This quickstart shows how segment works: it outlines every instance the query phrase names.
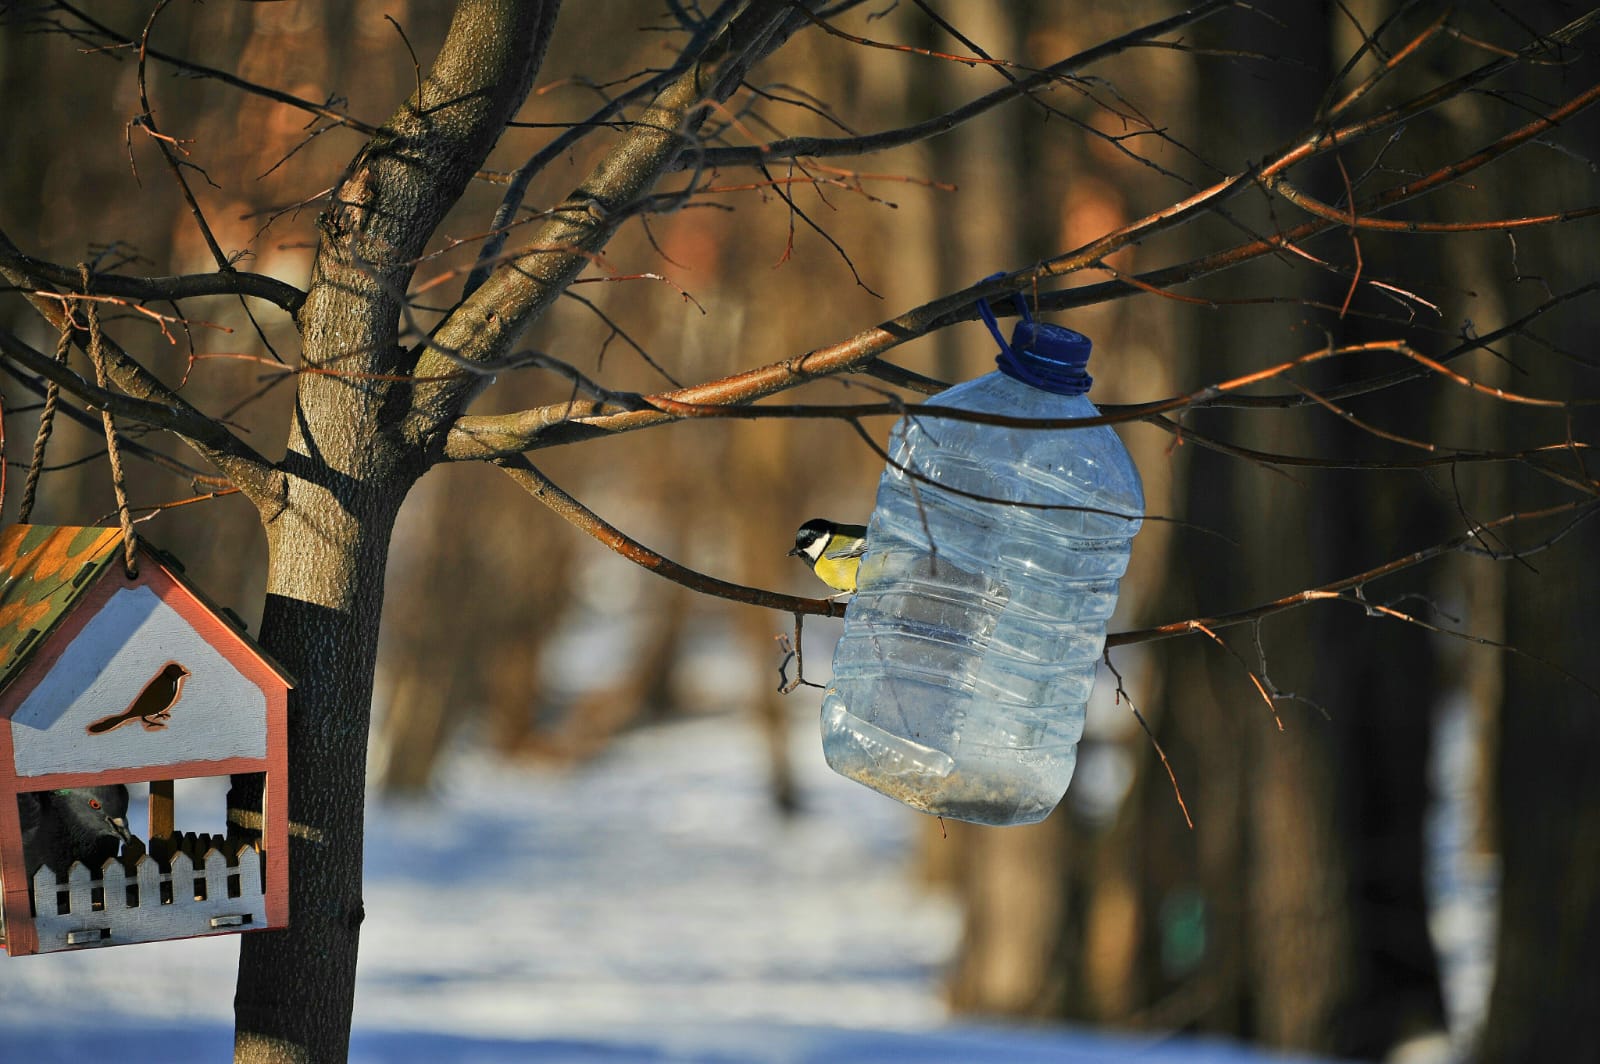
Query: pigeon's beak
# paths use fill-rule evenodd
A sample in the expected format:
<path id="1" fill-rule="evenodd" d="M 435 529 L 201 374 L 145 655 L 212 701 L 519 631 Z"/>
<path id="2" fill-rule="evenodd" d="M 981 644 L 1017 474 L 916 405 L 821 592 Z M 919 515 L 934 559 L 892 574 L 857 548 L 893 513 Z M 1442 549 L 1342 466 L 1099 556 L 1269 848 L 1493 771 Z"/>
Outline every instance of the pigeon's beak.
<path id="1" fill-rule="evenodd" d="M 126 820 L 121 817 L 108 818 L 111 826 L 121 838 L 124 842 L 129 841 L 133 838 L 127 826 Z"/>

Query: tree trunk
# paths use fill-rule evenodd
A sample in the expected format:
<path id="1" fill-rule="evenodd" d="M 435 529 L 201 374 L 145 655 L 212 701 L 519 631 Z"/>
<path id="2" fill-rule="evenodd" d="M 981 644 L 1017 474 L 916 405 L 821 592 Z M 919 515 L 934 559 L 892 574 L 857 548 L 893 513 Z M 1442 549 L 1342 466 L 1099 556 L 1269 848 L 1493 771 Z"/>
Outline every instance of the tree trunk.
<path id="1" fill-rule="evenodd" d="M 947 841 L 958 856 L 954 882 L 965 908 L 962 941 L 945 992 L 952 1009 L 966 1013 L 1036 1018 L 1049 1016 L 1061 995 L 1062 983 L 1075 977 L 1075 968 L 1058 951 L 1067 917 L 1065 910 L 1070 893 L 1069 862 L 1079 856 L 1068 849 L 1073 832 L 1070 812 L 1062 808 L 1044 823 L 1004 829 L 947 821 L 948 840 L 931 837 L 925 841 L 933 847 Z"/>
<path id="2" fill-rule="evenodd" d="M 404 483 L 364 490 L 355 499 L 343 502 L 302 481 L 309 502 L 291 508 L 269 526 L 271 573 L 261 641 L 288 669 L 297 682 L 288 725 L 293 771 L 290 792 L 290 929 L 242 937 L 236 1004 L 236 1059 L 257 1064 L 347 1059 L 360 923 L 366 752 L 387 549 Z M 260 808 L 239 794 L 237 785 L 229 807 Z"/>
<path id="3" fill-rule="evenodd" d="M 1593 1016 L 1600 993 L 1600 682 L 1593 652 L 1600 614 L 1593 569 L 1600 533 L 1582 514 L 1534 526 L 1510 543 L 1490 540 L 1489 547 L 1529 551 L 1516 560 L 1474 560 L 1478 568 L 1499 565 L 1505 582 L 1507 642 L 1517 651 L 1506 655 L 1493 766 L 1502 874 L 1495 978 L 1477 1059 L 1502 1064 L 1600 1059 L 1600 1026 Z M 1574 309 L 1540 325 L 1538 344 L 1526 344 L 1512 351 L 1510 384 L 1518 393 L 1574 399 L 1593 387 L 1593 319 Z M 1575 281 L 1600 276 L 1600 255 L 1594 242 L 1547 232 L 1522 241 L 1518 271 Z M 1516 410 L 1497 403 L 1513 446 L 1526 446 L 1530 437 L 1592 439 L 1596 422 L 1592 407 L 1573 407 L 1529 423 Z M 1508 486 L 1513 510 L 1525 511 L 1582 500 L 1582 495 L 1517 475 Z M 1595 465 L 1576 448 L 1552 465 L 1592 486 Z M 1594 82 L 1597 63 L 1582 56 L 1568 77 Z M 1570 521 L 1580 522 L 1546 551 L 1536 551 Z M 1537 298 L 1525 286 L 1512 291 L 1517 299 Z"/>
<path id="4" fill-rule="evenodd" d="M 1554 667 L 1519 654 L 1508 657 L 1497 768 L 1503 878 L 1495 980 L 1478 1060 L 1503 1064 L 1600 1059 L 1600 1028 L 1593 1013 L 1600 998 L 1600 770 L 1600 699 Z M 1538 574 L 1514 570 L 1507 637 L 1513 645 L 1559 661 L 1579 661 L 1600 627 L 1600 606 L 1591 577 L 1582 576 L 1600 544 L 1593 529 L 1566 542 L 1559 557 L 1542 556 Z M 1595 684 L 1592 655 L 1583 680 Z"/>
<path id="5" fill-rule="evenodd" d="M 415 357 L 399 345 L 404 297 L 421 251 L 520 105 L 542 58 L 558 5 L 498 0 L 460 0 L 433 69 L 356 156 L 318 219 L 320 239 L 308 295 L 298 315 L 303 366 L 286 454 L 279 466 L 285 485 L 280 498 L 263 501 L 270 569 L 261 641 L 296 677 L 296 699 L 289 717 L 290 795 L 290 928 L 243 938 L 236 997 L 236 1059 L 251 1064 L 343 1061 L 347 1058 L 360 922 L 365 764 L 386 562 L 395 520 L 408 491 L 432 459 L 425 438 L 407 425 Z M 242 777 L 234 783 L 229 816 L 246 820 L 260 808 L 258 783 Z M 461 403 L 469 400 L 475 378 L 465 383 Z"/>
<path id="6" fill-rule="evenodd" d="M 1218 634 L 1228 649 L 1196 634 L 1188 647 L 1167 649 L 1160 738 L 1180 775 L 1196 819 L 1196 836 L 1185 840 L 1164 772 L 1146 770 L 1135 814 L 1163 838 L 1144 841 L 1143 897 L 1150 938 L 1142 948 L 1145 1023 L 1226 1031 L 1282 1047 L 1377 1059 L 1414 1034 L 1443 1028 L 1443 1009 L 1423 890 L 1423 820 L 1435 682 L 1434 654 L 1425 632 L 1329 604 Z M 1191 449 L 1181 481 L 1189 487 L 1185 519 L 1241 539 L 1237 546 L 1192 533 L 1176 537 L 1183 554 L 1164 615 L 1191 615 L 1197 603 L 1256 601 L 1374 565 L 1401 544 L 1421 546 L 1443 535 L 1415 483 L 1401 474 L 1340 490 L 1341 473 L 1298 473 L 1293 478 Z M 1227 47 L 1280 54 L 1290 47 L 1310 76 L 1285 78 L 1267 94 L 1254 72 L 1224 65 L 1206 82 L 1205 144 L 1224 158 L 1250 149 L 1241 136 L 1288 137 L 1315 113 L 1330 61 L 1330 20 L 1343 17 L 1324 4 L 1283 11 L 1287 26 L 1250 18 L 1228 25 Z M 1205 380 L 1215 380 L 1300 351 L 1306 309 L 1211 318 L 1202 336 Z M 1215 414 L 1194 427 L 1233 440 L 1248 432 L 1272 452 L 1378 456 L 1383 446 L 1329 417 L 1300 419 L 1282 430 L 1265 414 Z M 1403 396 L 1354 404 L 1358 416 L 1386 426 L 1404 422 Z M 1347 283 L 1301 273 L 1305 297 L 1338 307 Z M 1366 339 L 1358 317 L 1317 320 L 1342 342 Z M 1412 580 L 1367 589 L 1377 602 L 1424 587 Z M 1311 170 L 1301 181 L 1342 190 L 1337 170 Z M 1273 219 L 1247 215 L 1248 223 L 1270 231 Z M 1280 697 L 1269 708 L 1255 682 Z"/>
<path id="7" fill-rule="evenodd" d="M 290 780 L 290 928 L 283 932 L 243 936 L 236 1002 L 236 1057 L 243 1061 L 337 1061 L 347 1057 L 359 929 L 362 917 L 361 882 L 366 752 L 387 555 L 396 515 L 420 467 L 395 438 L 378 430 L 382 402 L 352 403 L 353 383 L 329 377 L 303 377 L 295 430 L 284 464 L 290 475 L 285 507 L 266 521 L 270 566 L 261 641 L 297 681 L 289 718 Z M 248 779 L 236 781 L 230 809 L 259 810 L 261 805 Z M 332 316 L 343 307 L 340 298 L 308 301 L 308 313 Z M 308 328 L 307 362 L 317 363 L 311 337 L 337 335 L 335 329 Z"/>

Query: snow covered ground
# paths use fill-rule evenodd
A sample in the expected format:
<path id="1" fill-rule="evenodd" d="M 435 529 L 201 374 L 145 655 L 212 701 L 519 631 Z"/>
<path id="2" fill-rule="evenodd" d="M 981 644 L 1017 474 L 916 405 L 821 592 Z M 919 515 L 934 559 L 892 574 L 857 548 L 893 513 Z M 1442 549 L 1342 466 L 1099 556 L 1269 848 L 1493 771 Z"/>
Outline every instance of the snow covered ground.
<path id="1" fill-rule="evenodd" d="M 813 717 L 797 721 L 794 749 L 807 803 L 804 814 L 787 823 L 769 809 L 760 737 L 743 717 L 716 716 L 634 732 L 599 760 L 570 772 L 506 765 L 465 752 L 447 763 L 431 800 L 406 806 L 374 805 L 368 822 L 366 904 L 352 1059 L 359 1062 L 463 1062 L 802 1064 L 1045 1062 L 1053 1064 L 1249 1064 L 1274 1059 L 1222 1042 L 1105 1036 L 1057 1028 L 1002 1028 L 950 1023 L 938 996 L 938 973 L 957 943 L 958 915 L 949 901 L 920 890 L 907 870 L 914 815 L 827 771 L 817 749 Z M 49 1064 L 111 1058 L 123 1064 L 224 1060 L 229 1056 L 236 939 L 228 937 L 15 959 L 0 957 L 0 1063 Z"/>

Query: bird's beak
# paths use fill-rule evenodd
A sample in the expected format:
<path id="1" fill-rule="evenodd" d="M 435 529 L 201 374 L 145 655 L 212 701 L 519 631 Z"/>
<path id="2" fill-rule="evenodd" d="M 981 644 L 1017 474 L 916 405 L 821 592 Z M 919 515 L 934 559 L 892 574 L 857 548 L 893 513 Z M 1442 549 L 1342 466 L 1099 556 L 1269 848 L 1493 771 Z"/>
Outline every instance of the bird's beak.
<path id="1" fill-rule="evenodd" d="M 796 556 L 800 556 L 804 553 L 801 548 L 797 547 L 788 552 L 788 556 L 794 557 Z"/>
<path id="2" fill-rule="evenodd" d="M 109 818 L 109 822 L 124 842 L 129 841 L 133 838 L 127 826 L 126 820 L 120 816 L 113 818 Z"/>

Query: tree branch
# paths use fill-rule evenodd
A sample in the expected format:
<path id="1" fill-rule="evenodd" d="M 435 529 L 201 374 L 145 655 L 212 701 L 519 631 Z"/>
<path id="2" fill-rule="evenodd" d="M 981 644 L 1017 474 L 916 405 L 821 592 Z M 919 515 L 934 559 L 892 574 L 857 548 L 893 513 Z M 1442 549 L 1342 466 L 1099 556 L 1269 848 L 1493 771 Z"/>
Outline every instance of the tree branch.
<path id="1" fill-rule="evenodd" d="M 1152 235 L 1188 221 L 1255 183 L 1271 188 L 1294 165 L 1412 120 L 1458 97 L 1527 58 L 1549 52 L 1555 43 L 1569 43 L 1593 28 L 1600 19 L 1600 11 L 1590 12 L 1521 50 L 1480 67 L 1382 111 L 1338 128 L 1321 121 L 1295 144 L 1275 154 L 1258 169 L 1233 175 L 1171 206 L 1146 216 L 1077 250 L 1045 260 L 1031 270 L 1004 280 L 1030 284 L 1101 265 L 1106 257 Z M 1339 223 L 1401 203 L 1443 186 L 1511 151 L 1596 102 L 1591 89 L 1464 159 L 1417 179 L 1389 189 L 1339 217 Z M 1335 225 L 1334 221 L 1320 219 L 1197 261 L 1223 268 L 1268 251 L 1279 251 Z M 1082 299 L 1087 292 L 1129 294 L 1126 280 L 1052 294 L 1065 299 Z M 1200 276 L 1173 268 L 1143 277 L 1147 285 L 1162 288 Z M 1041 297 L 1039 306 L 1060 309 Z"/>
<path id="2" fill-rule="evenodd" d="M 254 83 L 222 70 L 196 63 L 150 48 L 146 54 L 191 77 L 212 79 L 248 93 L 272 100 L 368 135 L 376 135 L 376 128 L 326 104 L 318 104 L 283 91 Z M 138 39 L 121 34 L 64 0 L 56 0 L 55 6 L 68 13 L 90 28 L 92 35 L 115 46 L 137 49 Z"/>
<path id="3" fill-rule="evenodd" d="M 559 158 L 581 139 L 606 123 L 631 103 L 654 97 L 701 60 L 737 9 L 738 3 L 726 2 L 697 26 L 690 40 L 673 66 L 608 101 L 582 122 L 566 130 L 534 154 L 513 173 L 491 224 L 491 235 L 484 243 L 464 288 L 463 297 L 470 296 L 487 279 L 503 250 L 510 226 L 514 222 L 532 178 L 553 160 Z"/>
<path id="4" fill-rule="evenodd" d="M 795 137 L 753 147 L 707 148 L 692 159 L 679 159 L 671 169 L 757 165 L 801 157 L 838 157 L 873 153 L 923 141 L 948 132 L 999 105 L 1058 82 L 1085 67 L 1170 32 L 1192 25 L 1223 9 L 1238 6 L 1237 0 L 1206 0 L 1191 9 L 1134 30 L 1016 80 L 945 113 L 899 129 L 852 137 Z"/>
<path id="5" fill-rule="evenodd" d="M 553 30 L 560 0 L 532 3 L 515 0 L 462 0 L 435 63 L 419 87 L 354 158 L 318 223 L 322 233 L 303 312 L 305 356 L 310 363 L 326 369 L 332 359 L 356 359 L 356 369 L 365 374 L 409 373 L 411 359 L 395 344 L 405 291 L 426 242 L 456 201 L 526 96 Z M 301 380 L 301 390 L 347 387 L 307 376 Z M 376 393 L 394 387 L 369 380 L 364 386 Z"/>
<path id="6" fill-rule="evenodd" d="M 230 454 L 235 444 L 245 448 L 255 460 L 265 465 L 265 460 L 246 447 L 221 424 L 181 401 L 171 405 L 103 389 L 62 364 L 27 344 L 8 330 L 0 328 L 0 356 L 59 385 L 64 391 L 96 409 L 107 410 L 117 417 L 136 421 L 172 432 L 196 445 L 198 449 Z"/>
<path id="7" fill-rule="evenodd" d="M 706 56 L 668 84 L 572 194 L 536 229 L 523 249 L 504 263 L 454 309 L 418 353 L 415 375 L 431 381 L 416 390 L 408 432 L 412 439 L 443 451 L 444 430 L 489 381 L 482 373 L 437 380 L 465 365 L 490 365 L 510 351 L 523 329 L 553 303 L 629 216 L 632 205 L 646 195 L 674 158 L 684 150 L 690 135 L 706 113 L 703 103 L 721 100 L 734 91 L 751 65 L 782 44 L 806 19 L 784 0 L 757 0 L 749 5 L 706 51 Z"/>
<path id="8" fill-rule="evenodd" d="M 1512 513 L 1470 528 L 1464 533 L 1430 547 L 1405 555 L 1363 572 L 1279 598 L 1257 606 L 1210 617 L 1188 619 L 1154 627 L 1110 634 L 1106 641 L 1106 648 L 1165 639 L 1256 621 L 1316 601 L 1351 601 L 1346 595 L 1373 581 L 1456 551 L 1473 551 L 1480 546 L 1485 533 L 1505 529 L 1522 523 L 1560 516 L 1569 517 L 1567 529 L 1600 511 L 1600 504 L 1591 498 L 1562 504 L 1537 511 Z M 1495 557 L 1514 558 L 1522 556 L 1514 551 Z"/>
<path id="9" fill-rule="evenodd" d="M 1036 292 L 1038 282 L 1095 266 L 1115 251 L 1184 222 L 1257 182 L 1271 186 L 1291 165 L 1416 116 L 1501 71 L 1516 59 L 1507 56 L 1397 105 L 1343 127 L 1319 126 L 1274 155 L 1256 171 L 1233 175 L 1169 207 L 1146 216 L 1075 251 L 1047 259 L 1034 266 L 982 282 L 916 308 L 888 322 L 802 356 L 647 400 L 654 410 L 636 406 L 619 412 L 596 406 L 581 410 L 569 404 L 489 418 L 461 417 L 444 445 L 445 458 L 479 458 L 561 444 L 664 423 L 684 415 L 669 408 L 742 404 L 815 379 L 864 368 L 901 343 L 976 316 L 977 301 L 1028 291 L 1039 309 L 1064 309 L 1166 288 L 1281 250 L 1357 216 L 1386 208 L 1436 189 L 1516 148 L 1600 99 L 1600 87 L 1586 91 L 1470 156 L 1403 185 L 1388 189 L 1334 220 L 1322 218 L 1190 262 L 1141 275 L 1052 293 Z M 1590 12 L 1518 55 L 1548 50 L 1550 40 L 1567 41 L 1588 30 L 1600 15 Z"/>
<path id="10" fill-rule="evenodd" d="M 140 300 L 163 300 L 170 301 L 220 295 L 240 295 L 263 299 L 294 316 L 307 297 L 303 291 L 287 283 L 266 275 L 233 271 L 154 277 L 134 277 L 117 274 L 91 273 L 91 285 L 96 293 Z M 55 285 L 76 291 L 81 285 L 80 273 L 75 269 L 29 257 L 11 247 L 10 251 L 0 250 L 0 262 L 44 279 Z"/>
<path id="11" fill-rule="evenodd" d="M 208 474 L 201 468 L 184 463 L 119 432 L 118 444 L 126 455 L 139 458 L 159 467 L 176 476 L 189 479 L 192 484 L 202 483 L 212 487 L 231 486 L 225 479 Z M 42 379 L 23 372 L 18 363 L 8 358 L 0 358 L 0 371 L 9 376 L 23 388 L 42 398 L 46 395 L 46 387 Z M 59 403 L 56 413 L 90 431 L 101 430 L 101 421 L 72 404 Z"/>
<path id="12" fill-rule="evenodd" d="M 797 357 L 688 388 L 646 398 L 634 409 L 612 413 L 600 404 L 562 404 L 504 415 L 464 416 L 458 419 L 445 442 L 444 457 L 453 460 L 480 459 L 563 444 L 673 422 L 685 416 L 681 408 L 741 404 L 814 380 L 857 368 L 907 339 L 928 331 L 918 312 L 934 306 L 942 313 L 946 303 L 943 299 L 879 327 L 870 329 L 839 343 Z M 666 406 L 678 407 L 680 412 L 669 412 Z"/>
<path id="13" fill-rule="evenodd" d="M 516 483 L 567 521 L 627 560 L 694 591 L 746 604 L 797 614 L 842 617 L 846 606 L 831 599 L 805 599 L 724 581 L 685 567 L 657 553 L 610 525 L 557 486 L 522 456 L 514 455 L 496 462 Z"/>
<path id="14" fill-rule="evenodd" d="M 109 378 L 127 394 L 127 398 L 103 391 L 7 332 L 0 334 L 4 355 L 60 385 L 70 393 L 111 412 L 176 432 L 233 483 L 264 513 L 273 513 L 282 503 L 284 486 L 281 471 L 222 424 L 199 411 L 142 366 L 109 337 L 104 340 Z M 55 331 L 71 326 L 78 333 L 65 301 L 40 295 L 54 290 L 46 278 L 16 264 L 24 258 L 5 233 L 0 230 L 0 278 L 20 290 Z"/>

